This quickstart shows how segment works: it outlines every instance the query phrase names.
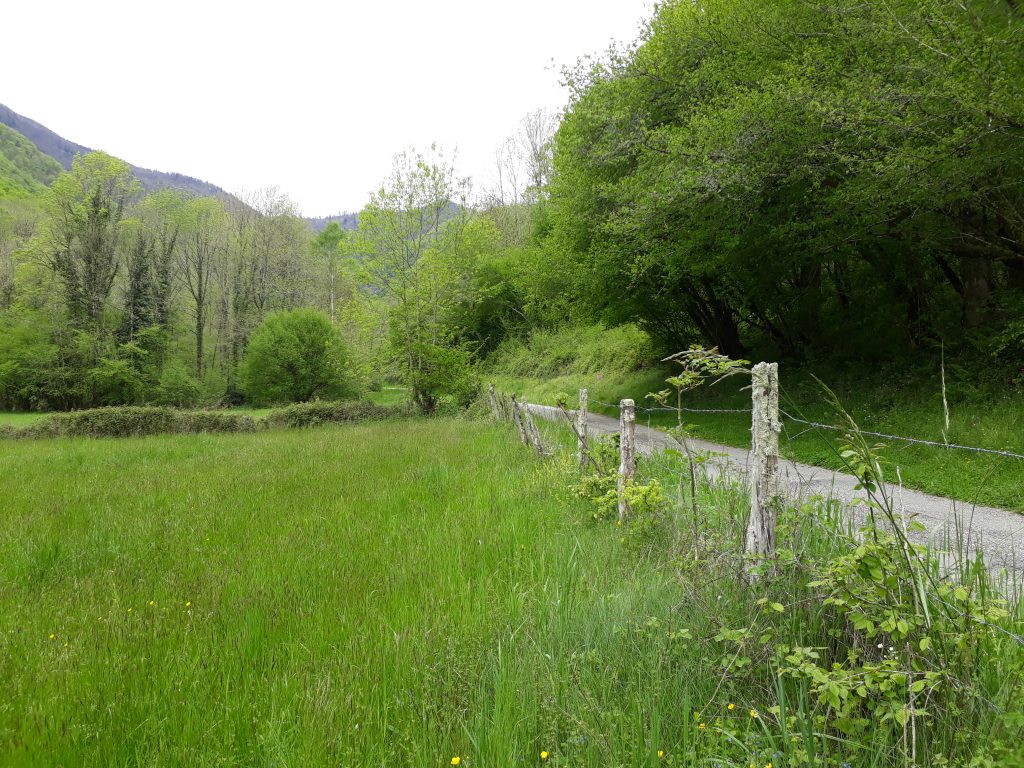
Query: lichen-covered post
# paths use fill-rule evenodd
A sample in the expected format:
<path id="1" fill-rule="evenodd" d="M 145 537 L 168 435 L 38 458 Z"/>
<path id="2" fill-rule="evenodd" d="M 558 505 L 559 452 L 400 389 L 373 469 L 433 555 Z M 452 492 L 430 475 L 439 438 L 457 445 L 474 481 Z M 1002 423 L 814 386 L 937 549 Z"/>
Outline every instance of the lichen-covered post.
<path id="1" fill-rule="evenodd" d="M 587 435 L 588 421 L 588 390 L 584 388 L 579 390 L 579 406 L 577 411 L 576 424 L 576 429 L 578 441 L 578 463 L 581 470 L 586 466 L 588 455 L 588 439 Z"/>
<path id="2" fill-rule="evenodd" d="M 494 385 L 489 383 L 488 388 L 488 394 L 489 400 L 495 419 L 501 421 L 501 414 L 496 395 Z"/>
<path id="3" fill-rule="evenodd" d="M 521 407 L 523 417 L 525 421 L 526 429 L 531 443 L 539 456 L 544 456 L 545 454 L 542 440 L 531 411 L 530 411 L 528 402 L 524 400 Z"/>
<path id="4" fill-rule="evenodd" d="M 635 473 L 635 405 L 633 399 L 622 399 L 620 403 L 620 462 L 617 481 L 618 508 L 619 520 L 624 522 L 631 512 L 625 489 L 632 483 Z"/>
<path id="5" fill-rule="evenodd" d="M 773 556 L 775 549 L 775 530 L 779 491 L 778 482 L 779 460 L 779 433 L 781 429 L 778 408 L 778 364 L 761 362 L 752 368 L 752 440 L 749 477 L 750 515 L 745 538 L 745 553 L 748 557 L 746 568 L 748 578 L 754 578 L 753 570 L 759 563 Z"/>
<path id="6" fill-rule="evenodd" d="M 512 418 L 518 429 L 521 439 L 524 444 L 529 445 L 529 439 L 520 406 L 515 395 L 511 394 L 511 404 Z"/>

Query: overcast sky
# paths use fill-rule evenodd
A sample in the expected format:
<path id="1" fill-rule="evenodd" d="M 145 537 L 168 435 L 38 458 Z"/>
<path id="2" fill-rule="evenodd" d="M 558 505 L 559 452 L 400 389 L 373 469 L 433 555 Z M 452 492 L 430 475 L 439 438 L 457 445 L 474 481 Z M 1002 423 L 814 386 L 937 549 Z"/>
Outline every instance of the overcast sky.
<path id="1" fill-rule="evenodd" d="M 235 192 L 275 185 L 287 193 L 307 216 L 358 210 L 387 174 L 392 155 L 409 146 L 425 147 L 435 141 L 459 153 L 459 169 L 484 186 L 495 149 L 527 112 L 539 107 L 559 110 L 567 98 L 559 83 L 561 66 L 605 49 L 612 40 L 631 42 L 653 9 L 647 0 L 523 0 L 499 3 L 477 0 L 438 2 L 355 2 L 180 0 L 173 2 L 60 2 L 35 0 L 4 4 L 4 72 L 0 80 L 0 102 L 82 145 L 104 150 L 139 166 L 196 176 Z"/>

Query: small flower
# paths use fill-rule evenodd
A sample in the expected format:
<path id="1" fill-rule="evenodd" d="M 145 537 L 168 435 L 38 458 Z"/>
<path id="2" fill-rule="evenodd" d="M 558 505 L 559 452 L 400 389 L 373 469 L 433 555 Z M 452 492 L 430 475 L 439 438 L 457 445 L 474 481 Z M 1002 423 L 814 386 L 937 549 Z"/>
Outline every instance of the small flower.
<path id="1" fill-rule="evenodd" d="M 154 606 L 155 604 L 155 600 L 150 600 L 148 604 L 150 606 Z"/>
<path id="2" fill-rule="evenodd" d="M 546 751 L 541 751 L 540 754 L 540 759 L 543 761 L 547 760 L 548 756 L 548 752 Z"/>
<path id="3" fill-rule="evenodd" d="M 49 633 L 49 639 L 52 640 L 56 639 L 56 637 L 55 633 L 51 633 L 50 635 Z"/>
<path id="4" fill-rule="evenodd" d="M 735 705 L 734 703 L 730 703 L 726 706 L 729 711 L 733 711 L 735 709 Z"/>
<path id="5" fill-rule="evenodd" d="M 665 754 L 664 750 L 658 750 L 657 753 L 658 758 L 664 758 Z"/>
<path id="6" fill-rule="evenodd" d="M 461 764 L 461 759 L 459 756 L 455 756 L 451 758 L 450 764 L 454 766 L 457 766 Z"/>
<path id="7" fill-rule="evenodd" d="M 769 762 L 765 764 L 764 768 L 773 768 L 773 764 L 770 762 Z"/>
<path id="8" fill-rule="evenodd" d="M 759 717 L 759 715 L 756 709 L 751 709 L 749 714 L 751 718 L 755 718 L 755 719 Z"/>
<path id="9" fill-rule="evenodd" d="M 706 728 L 706 724 L 702 722 L 698 724 L 698 728 L 702 730 L 703 730 Z"/>
<path id="10" fill-rule="evenodd" d="M 132 613 L 133 612 L 133 608 L 129 607 L 127 610 L 128 613 Z"/>
<path id="11" fill-rule="evenodd" d="M 191 607 L 192 604 L 191 601 L 187 601 L 185 604 L 186 609 L 187 608 Z"/>

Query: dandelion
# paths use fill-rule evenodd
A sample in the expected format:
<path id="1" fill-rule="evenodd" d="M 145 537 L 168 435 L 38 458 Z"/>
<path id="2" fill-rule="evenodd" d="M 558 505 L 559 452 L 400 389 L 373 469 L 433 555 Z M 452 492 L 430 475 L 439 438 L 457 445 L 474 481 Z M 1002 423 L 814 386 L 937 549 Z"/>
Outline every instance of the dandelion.
<path id="1" fill-rule="evenodd" d="M 455 756 L 451 758 L 450 764 L 454 766 L 457 766 L 461 764 L 461 759 L 459 756 Z"/>
<path id="2" fill-rule="evenodd" d="M 749 715 L 750 713 L 750 717 L 755 719 L 759 717 L 759 715 L 756 709 L 751 709 Z"/>
<path id="3" fill-rule="evenodd" d="M 730 703 L 726 706 L 729 711 L 733 711 L 735 709 L 735 705 L 734 703 Z"/>
<path id="4" fill-rule="evenodd" d="M 547 760 L 548 756 L 548 752 L 546 751 L 541 751 L 540 754 L 540 759 L 543 761 Z"/>
<path id="5" fill-rule="evenodd" d="M 657 753 L 658 758 L 664 758 L 665 754 L 664 750 L 658 750 Z"/>

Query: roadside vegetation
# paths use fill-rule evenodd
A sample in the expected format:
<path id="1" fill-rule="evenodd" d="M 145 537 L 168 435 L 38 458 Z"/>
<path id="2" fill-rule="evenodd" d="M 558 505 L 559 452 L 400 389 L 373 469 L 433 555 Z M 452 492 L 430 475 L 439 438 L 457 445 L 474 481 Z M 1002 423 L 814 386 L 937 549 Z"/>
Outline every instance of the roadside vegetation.
<path id="1" fill-rule="evenodd" d="M 875 371 L 859 366 L 780 364 L 781 410 L 802 420 L 835 427 L 838 417 L 825 396 L 821 383 L 832 389 L 863 429 L 892 435 L 1013 452 L 1024 455 L 1024 391 L 1001 380 L 999 373 L 979 367 L 974 370 L 958 363 L 944 373 L 950 427 L 946 429 L 941 362 L 900 360 Z M 499 351 L 489 375 L 502 390 L 522 393 L 531 402 L 552 405 L 562 401 L 575 408 L 580 388 L 588 388 L 590 410 L 618 417 L 618 403 L 623 397 L 636 400 L 639 423 L 658 428 L 675 427 L 678 414 L 660 408 L 648 395 L 661 390 L 669 370 L 650 355 L 651 343 L 641 332 L 629 327 L 607 331 L 598 326 L 540 333 L 525 342 L 513 342 Z M 907 443 L 892 439 L 872 438 L 886 445 L 883 457 L 891 465 L 898 465 L 906 486 L 970 503 L 982 503 L 1024 512 L 1024 460 Z M 844 471 L 847 463 L 839 456 L 840 433 L 784 419 L 779 444 L 785 458 Z M 750 414 L 683 412 L 687 433 L 710 441 L 737 447 L 750 446 Z M 749 410 L 750 394 L 734 379 L 685 394 L 682 406 L 697 409 Z"/>

